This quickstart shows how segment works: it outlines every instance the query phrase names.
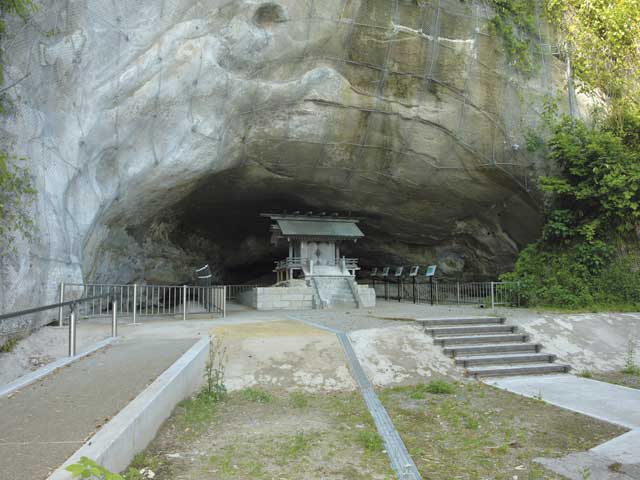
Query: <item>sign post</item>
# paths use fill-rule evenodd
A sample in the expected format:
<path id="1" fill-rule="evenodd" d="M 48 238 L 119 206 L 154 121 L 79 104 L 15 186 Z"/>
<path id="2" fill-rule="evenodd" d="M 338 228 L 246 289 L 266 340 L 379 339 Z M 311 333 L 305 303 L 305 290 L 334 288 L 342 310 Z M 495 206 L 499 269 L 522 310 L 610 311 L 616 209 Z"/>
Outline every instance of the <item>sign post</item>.
<path id="1" fill-rule="evenodd" d="M 429 266 L 428 266 L 426 271 L 425 276 L 429 278 L 430 282 L 430 304 L 434 306 L 434 291 L 433 278 L 434 278 L 437 267 L 436 265 L 431 265 Z"/>
<path id="2" fill-rule="evenodd" d="M 416 290 L 417 276 L 419 272 L 419 266 L 412 266 L 409 275 L 412 278 L 413 302 L 415 305 L 417 302 Z"/>

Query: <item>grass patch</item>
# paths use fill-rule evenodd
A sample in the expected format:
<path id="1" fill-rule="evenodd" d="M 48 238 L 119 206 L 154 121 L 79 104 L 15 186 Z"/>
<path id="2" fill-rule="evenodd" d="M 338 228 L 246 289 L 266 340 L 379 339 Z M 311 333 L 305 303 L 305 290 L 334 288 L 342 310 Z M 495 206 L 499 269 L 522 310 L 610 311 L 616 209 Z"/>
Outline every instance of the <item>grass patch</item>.
<path id="1" fill-rule="evenodd" d="M 592 372 L 588 370 L 584 370 L 577 374 L 579 375 L 576 375 L 582 378 L 591 379 L 593 378 L 593 374 Z"/>
<path id="2" fill-rule="evenodd" d="M 300 409 L 307 407 L 309 403 L 307 396 L 301 392 L 292 392 L 289 396 L 289 400 L 291 405 L 295 408 Z"/>
<path id="3" fill-rule="evenodd" d="M 630 388 L 640 389 L 640 375 L 635 375 L 626 373 L 623 371 L 618 372 L 612 372 L 594 373 L 592 378 L 595 380 L 613 384 L 623 386 Z"/>
<path id="4" fill-rule="evenodd" d="M 454 385 L 455 393 L 443 394 L 427 392 L 425 386 L 389 388 L 380 391 L 380 397 L 421 473 L 426 478 L 438 480 L 486 478 L 508 480 L 513 478 L 557 480 L 561 478 L 534 463 L 533 459 L 539 457 L 559 457 L 570 453 L 587 450 L 624 432 L 621 428 L 548 405 L 543 402 L 518 396 L 476 382 L 465 383 L 459 382 Z"/>
<path id="5" fill-rule="evenodd" d="M 9 353 L 13 351 L 18 344 L 22 338 L 20 337 L 10 337 L 4 344 L 0 346 L 0 353 Z"/>
<path id="6" fill-rule="evenodd" d="M 375 453 L 380 452 L 384 450 L 384 444 L 382 439 L 376 430 L 369 429 L 359 431 L 356 438 L 358 442 L 367 452 L 371 453 Z"/>
<path id="7" fill-rule="evenodd" d="M 406 394 L 410 398 L 416 400 L 424 400 L 429 394 L 438 395 L 447 395 L 454 394 L 456 390 L 455 385 L 444 380 L 434 380 L 426 384 L 419 384 L 412 386 L 393 387 L 385 391 L 389 392 L 393 392 Z"/>
<path id="8" fill-rule="evenodd" d="M 243 400 L 256 403 L 272 403 L 273 399 L 272 395 L 268 392 L 264 390 L 257 388 L 247 388 L 240 391 L 240 396 Z"/>

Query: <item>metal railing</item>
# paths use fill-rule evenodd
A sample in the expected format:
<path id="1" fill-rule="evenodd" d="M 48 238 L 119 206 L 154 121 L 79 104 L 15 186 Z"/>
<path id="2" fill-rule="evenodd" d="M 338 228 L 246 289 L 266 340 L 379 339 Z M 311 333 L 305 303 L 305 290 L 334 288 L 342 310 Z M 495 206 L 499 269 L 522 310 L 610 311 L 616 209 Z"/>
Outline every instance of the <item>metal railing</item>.
<path id="1" fill-rule="evenodd" d="M 247 291 L 264 286 L 264 285 L 252 284 L 254 285 L 226 285 L 226 300 L 229 301 L 237 300 L 240 294 Z"/>
<path id="2" fill-rule="evenodd" d="M 69 318 L 68 353 L 70 357 L 75 357 L 77 349 L 77 321 L 81 307 L 86 306 L 89 302 L 104 301 L 111 306 L 111 333 L 112 337 L 117 337 L 118 333 L 117 314 L 118 308 L 116 299 L 112 291 L 108 291 L 97 296 L 80 298 L 69 301 L 62 301 L 58 303 L 0 315 L 0 321 L 57 309 L 59 310 L 59 326 L 62 327 L 62 319 L 64 315 L 64 311 L 66 307 L 70 308 Z"/>
<path id="3" fill-rule="evenodd" d="M 308 265 L 308 260 L 304 258 L 298 257 L 287 257 L 286 259 L 274 262 L 276 266 L 275 269 L 276 271 L 280 270 L 293 269 L 302 269 L 303 267 Z"/>
<path id="4" fill-rule="evenodd" d="M 497 306 L 520 306 L 520 289 L 517 282 L 418 282 L 417 279 L 387 278 L 373 278 L 368 284 L 375 289 L 377 298 L 383 298 L 387 300 L 409 301 L 415 303 L 470 305 L 484 305 L 493 308 Z"/>
<path id="5" fill-rule="evenodd" d="M 188 314 L 205 313 L 211 313 L 226 316 L 226 286 L 177 286 L 153 285 L 67 284 L 60 283 L 60 298 L 62 302 L 67 295 L 76 292 L 89 296 L 96 296 L 96 299 L 86 303 L 80 314 L 84 318 L 91 318 L 107 316 L 111 313 L 112 305 L 108 302 L 103 302 L 99 297 L 104 292 L 111 292 L 116 301 L 118 315 L 132 317 L 132 323 L 136 325 L 138 317 L 165 316 L 176 316 L 181 315 L 185 321 Z M 62 311 L 59 311 L 59 323 L 62 324 Z"/>
<path id="6" fill-rule="evenodd" d="M 344 263 L 345 266 L 347 270 L 359 270 L 360 268 L 358 264 L 358 258 L 351 258 L 343 257 Z"/>

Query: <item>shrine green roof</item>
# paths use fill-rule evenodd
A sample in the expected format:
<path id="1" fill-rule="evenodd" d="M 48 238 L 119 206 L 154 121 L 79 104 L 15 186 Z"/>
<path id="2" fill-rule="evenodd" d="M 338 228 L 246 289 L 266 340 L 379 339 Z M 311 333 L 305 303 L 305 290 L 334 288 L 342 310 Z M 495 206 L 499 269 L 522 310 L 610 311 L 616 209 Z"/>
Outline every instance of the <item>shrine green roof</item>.
<path id="1" fill-rule="evenodd" d="M 356 239 L 363 238 L 364 235 L 357 225 L 358 219 L 326 217 L 298 215 L 300 216 L 274 215 L 270 217 L 275 223 L 274 227 L 276 232 L 284 237 L 293 238 L 307 238 L 330 239 L 338 240 L 341 239 Z"/>

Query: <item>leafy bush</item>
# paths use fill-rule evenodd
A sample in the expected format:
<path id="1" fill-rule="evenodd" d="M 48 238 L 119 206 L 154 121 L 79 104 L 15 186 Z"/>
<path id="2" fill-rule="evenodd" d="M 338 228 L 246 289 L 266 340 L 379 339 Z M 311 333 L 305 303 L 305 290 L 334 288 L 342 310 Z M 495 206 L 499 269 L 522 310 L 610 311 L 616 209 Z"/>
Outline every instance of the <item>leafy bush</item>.
<path id="1" fill-rule="evenodd" d="M 523 250 L 519 255 L 513 272 L 502 276 L 502 280 L 519 282 L 520 297 L 526 304 L 570 308 L 590 308 L 594 306 L 626 306 L 640 305 L 640 244 L 636 235 L 640 220 L 640 151 L 637 132 L 615 130 L 615 123 L 610 120 L 591 126 L 577 120 L 564 117 L 554 127 L 547 148 L 549 157 L 559 168 L 555 175 L 540 178 L 541 189 L 548 194 L 549 204 L 541 239 Z M 640 117 L 630 112 L 625 117 L 625 124 L 631 129 L 640 126 Z"/>

